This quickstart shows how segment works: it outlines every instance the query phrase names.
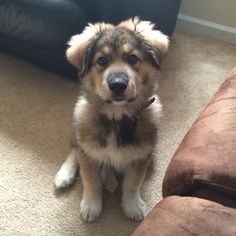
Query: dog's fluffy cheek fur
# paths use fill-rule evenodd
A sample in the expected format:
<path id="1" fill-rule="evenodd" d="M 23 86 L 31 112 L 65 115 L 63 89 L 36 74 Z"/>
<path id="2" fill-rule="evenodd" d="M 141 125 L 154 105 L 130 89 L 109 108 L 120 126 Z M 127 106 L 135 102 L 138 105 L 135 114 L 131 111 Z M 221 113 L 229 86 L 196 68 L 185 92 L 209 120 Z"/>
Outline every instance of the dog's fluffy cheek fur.
<path id="1" fill-rule="evenodd" d="M 158 77 L 158 72 L 154 68 L 147 64 L 146 64 L 141 65 L 141 66 L 139 74 L 137 76 L 137 80 L 136 84 L 137 92 L 138 94 L 142 93 L 145 97 L 146 93 L 149 94 L 154 91 L 157 87 Z"/>
<path id="2" fill-rule="evenodd" d="M 91 78 L 90 74 L 87 74 L 81 81 L 81 85 L 83 92 L 84 90 L 86 94 L 89 95 L 93 95 L 94 91 L 91 89 L 94 88 L 94 81 L 92 77 Z"/>
<path id="3" fill-rule="evenodd" d="M 108 87 L 103 78 L 102 74 L 98 73 L 97 73 L 95 68 L 91 68 L 90 72 L 83 78 L 83 89 L 86 91 L 88 99 L 92 98 L 94 95 L 98 96 L 104 100 L 108 100 L 107 99 L 109 95 Z"/>

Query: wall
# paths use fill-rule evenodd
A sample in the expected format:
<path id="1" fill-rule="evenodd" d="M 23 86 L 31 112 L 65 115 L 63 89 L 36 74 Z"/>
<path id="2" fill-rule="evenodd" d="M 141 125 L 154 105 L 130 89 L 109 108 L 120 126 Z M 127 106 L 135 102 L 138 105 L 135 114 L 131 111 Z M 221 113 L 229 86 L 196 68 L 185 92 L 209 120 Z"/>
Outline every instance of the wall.
<path id="1" fill-rule="evenodd" d="M 216 23 L 230 27 L 236 28 L 236 0 L 182 0 L 181 6 L 180 9 L 180 13 L 186 15 L 198 18 Z"/>
<path id="2" fill-rule="evenodd" d="M 177 27 L 179 27 L 199 33 L 218 39 L 228 42 L 236 44 L 236 0 L 182 0 L 180 10 L 180 14 L 178 19 Z"/>

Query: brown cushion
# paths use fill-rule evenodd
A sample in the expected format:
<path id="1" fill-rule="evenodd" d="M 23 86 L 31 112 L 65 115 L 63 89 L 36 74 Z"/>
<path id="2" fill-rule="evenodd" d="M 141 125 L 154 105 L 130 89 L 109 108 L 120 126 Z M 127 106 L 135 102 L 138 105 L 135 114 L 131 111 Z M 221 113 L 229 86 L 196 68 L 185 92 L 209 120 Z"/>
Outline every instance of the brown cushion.
<path id="1" fill-rule="evenodd" d="M 217 203 L 202 199 L 193 197 L 184 197 L 172 196 L 164 199 L 155 206 L 155 207 L 148 215 L 131 236 L 188 236 L 192 235 L 205 236 L 236 236 L 236 210 L 231 208 L 225 207 Z"/>
<path id="2" fill-rule="evenodd" d="M 163 196 L 165 197 L 171 195 L 184 195 L 197 188 L 200 186 L 207 186 L 232 195 L 232 196 L 236 196 L 236 66 L 227 79 L 222 85 L 208 105 L 193 125 L 185 137 L 175 154 L 169 165 L 164 178 L 163 185 Z"/>

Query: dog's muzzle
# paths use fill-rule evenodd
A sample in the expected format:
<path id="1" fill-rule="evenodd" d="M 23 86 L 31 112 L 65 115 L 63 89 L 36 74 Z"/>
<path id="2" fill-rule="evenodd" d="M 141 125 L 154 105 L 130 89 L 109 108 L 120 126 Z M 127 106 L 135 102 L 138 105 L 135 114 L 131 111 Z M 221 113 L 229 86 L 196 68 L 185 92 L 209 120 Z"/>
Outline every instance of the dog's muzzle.
<path id="1" fill-rule="evenodd" d="M 118 96 L 122 95 L 125 91 L 127 89 L 128 83 L 128 76 L 124 73 L 116 73 L 108 76 L 107 81 L 109 89 L 112 91 L 113 95 Z"/>

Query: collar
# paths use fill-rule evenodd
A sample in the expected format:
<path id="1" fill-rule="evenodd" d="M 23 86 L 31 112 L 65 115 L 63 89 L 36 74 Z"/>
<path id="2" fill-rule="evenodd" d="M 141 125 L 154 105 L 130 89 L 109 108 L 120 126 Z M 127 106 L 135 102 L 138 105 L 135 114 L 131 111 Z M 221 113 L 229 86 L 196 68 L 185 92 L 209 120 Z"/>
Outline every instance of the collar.
<path id="1" fill-rule="evenodd" d="M 141 115 L 142 112 L 146 109 L 156 100 L 155 96 L 154 96 L 150 98 L 146 101 L 138 112 L 136 117 L 139 119 Z"/>

